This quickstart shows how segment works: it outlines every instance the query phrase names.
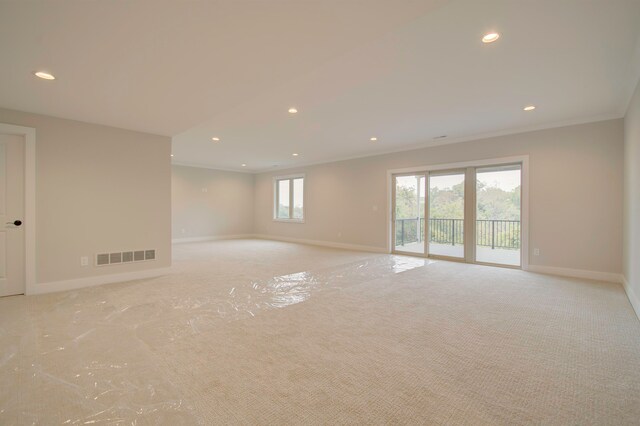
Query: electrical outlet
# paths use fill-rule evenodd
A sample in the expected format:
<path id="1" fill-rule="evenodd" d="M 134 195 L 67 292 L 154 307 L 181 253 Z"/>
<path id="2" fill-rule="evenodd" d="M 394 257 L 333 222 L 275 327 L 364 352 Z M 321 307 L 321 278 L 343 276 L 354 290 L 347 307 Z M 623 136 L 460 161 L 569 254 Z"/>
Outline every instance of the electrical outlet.
<path id="1" fill-rule="evenodd" d="M 202 188 L 202 192 L 205 193 L 209 192 L 208 191 L 208 188 Z"/>
<path id="2" fill-rule="evenodd" d="M 534 248 L 534 256 L 539 256 L 540 254 L 540 249 L 538 248 Z"/>
<path id="3" fill-rule="evenodd" d="M 372 211 L 376 212 L 377 210 L 378 212 L 378 207 L 377 205 L 373 205 L 372 207 Z"/>
<path id="4" fill-rule="evenodd" d="M 82 256 L 80 259 L 80 265 L 83 267 L 85 267 L 89 265 L 89 260 L 88 256 Z"/>
<path id="5" fill-rule="evenodd" d="M 186 229 L 185 228 L 181 228 L 181 234 L 185 235 L 184 234 L 186 233 Z"/>
<path id="6" fill-rule="evenodd" d="M 342 232 L 338 232 L 337 234 L 338 238 L 341 238 L 342 236 Z"/>

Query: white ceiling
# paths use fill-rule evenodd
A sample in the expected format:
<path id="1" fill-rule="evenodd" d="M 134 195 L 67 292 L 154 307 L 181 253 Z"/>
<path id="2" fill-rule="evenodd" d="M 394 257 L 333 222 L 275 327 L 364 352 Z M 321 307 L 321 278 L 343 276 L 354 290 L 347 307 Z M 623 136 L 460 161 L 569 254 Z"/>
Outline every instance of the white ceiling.
<path id="1" fill-rule="evenodd" d="M 0 0 L 0 107 L 9 108 L 173 136 L 174 163 L 252 171 L 375 154 L 486 135 L 622 116 L 639 75 L 637 67 L 640 29 L 640 0 L 300 0 L 148 1 L 106 2 Z M 485 45 L 479 39 L 491 29 L 503 34 L 496 43 Z M 31 72 L 44 68 L 57 76 L 55 82 L 39 80 Z M 527 114 L 521 108 L 531 103 L 539 107 Z M 301 111 L 294 116 L 286 112 L 292 105 Z M 438 135 L 449 135 L 445 140 L 433 141 Z M 221 137 L 221 142 L 211 142 L 213 136 Z"/>

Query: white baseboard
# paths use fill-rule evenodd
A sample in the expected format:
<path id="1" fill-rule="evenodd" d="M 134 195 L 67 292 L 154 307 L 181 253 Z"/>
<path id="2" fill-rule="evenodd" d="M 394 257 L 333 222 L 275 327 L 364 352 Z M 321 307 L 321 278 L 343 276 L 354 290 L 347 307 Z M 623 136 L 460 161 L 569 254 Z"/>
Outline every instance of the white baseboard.
<path id="1" fill-rule="evenodd" d="M 221 240 L 236 239 L 241 239 L 252 238 L 255 236 L 252 234 L 236 234 L 232 235 L 207 236 L 196 237 L 176 238 L 172 239 L 172 244 L 187 243 L 200 242 Z"/>
<path id="2" fill-rule="evenodd" d="M 535 265 L 530 264 L 527 269 L 527 271 L 531 272 L 554 275 L 595 280 L 616 283 L 623 283 L 623 279 L 622 274 L 616 273 L 605 272 L 575 269 L 566 268 Z"/>
<path id="3" fill-rule="evenodd" d="M 237 234 L 235 235 L 209 236 L 200 237 L 178 238 L 172 240 L 172 244 L 201 242 L 234 239 L 258 239 L 279 241 L 327 247 L 350 250 L 380 253 L 387 253 L 387 250 L 377 247 L 325 241 L 286 237 L 263 234 Z"/>
<path id="4" fill-rule="evenodd" d="M 622 276 L 623 284 L 624 288 L 628 298 L 639 320 L 640 318 L 640 300 L 636 294 L 624 275 Z"/>
<path id="5" fill-rule="evenodd" d="M 43 283 L 37 283 L 34 288 L 27 290 L 27 295 L 34 295 L 71 290 L 119 282 L 123 282 L 141 279 L 151 278 L 168 274 L 172 268 L 165 267 L 131 272 L 121 273 L 88 277 L 84 278 Z"/>
<path id="6" fill-rule="evenodd" d="M 254 238 L 287 242 L 319 246 L 342 249 L 357 251 L 361 251 L 377 253 L 389 253 L 386 249 L 378 247 L 372 246 L 358 245 L 318 240 L 314 240 L 297 238 L 285 237 L 263 234 L 254 234 L 252 237 Z"/>

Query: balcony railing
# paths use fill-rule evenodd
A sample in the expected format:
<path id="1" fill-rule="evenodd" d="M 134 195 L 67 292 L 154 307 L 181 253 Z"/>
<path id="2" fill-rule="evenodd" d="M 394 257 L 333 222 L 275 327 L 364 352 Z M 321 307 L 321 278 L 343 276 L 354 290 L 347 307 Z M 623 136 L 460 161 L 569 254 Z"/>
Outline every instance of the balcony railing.
<path id="1" fill-rule="evenodd" d="M 502 249 L 519 249 L 521 244 L 520 237 L 520 221 L 510 220 L 476 220 L 476 245 Z M 464 219 L 429 219 L 429 226 L 430 242 L 441 244 L 460 245 L 464 244 Z M 422 242 L 424 238 L 425 218 L 407 218 L 396 220 L 396 245 L 403 245 Z"/>

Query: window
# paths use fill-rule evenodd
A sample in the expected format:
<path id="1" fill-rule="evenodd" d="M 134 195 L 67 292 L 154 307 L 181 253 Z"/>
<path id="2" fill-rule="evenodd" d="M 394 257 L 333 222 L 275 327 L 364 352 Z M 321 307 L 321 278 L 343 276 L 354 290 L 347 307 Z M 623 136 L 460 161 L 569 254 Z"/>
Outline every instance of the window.
<path id="1" fill-rule="evenodd" d="M 300 222 L 304 221 L 304 175 L 277 177 L 274 180 L 274 189 L 275 193 L 274 206 L 274 220 L 285 221 Z"/>

